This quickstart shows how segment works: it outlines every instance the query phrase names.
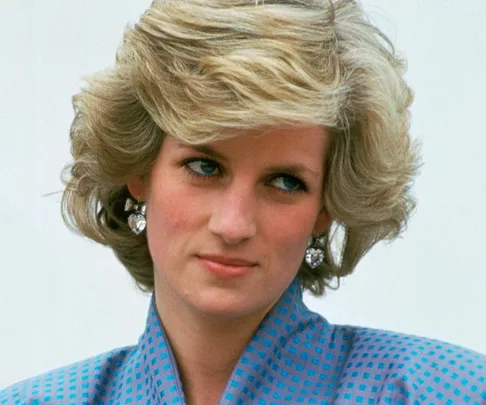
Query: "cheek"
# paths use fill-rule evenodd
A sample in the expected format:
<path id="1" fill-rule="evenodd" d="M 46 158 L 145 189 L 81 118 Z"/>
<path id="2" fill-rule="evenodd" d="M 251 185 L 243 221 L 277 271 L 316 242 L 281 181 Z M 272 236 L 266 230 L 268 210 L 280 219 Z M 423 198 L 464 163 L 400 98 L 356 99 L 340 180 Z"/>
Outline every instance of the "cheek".
<path id="1" fill-rule="evenodd" d="M 149 249 L 154 265 L 160 275 L 167 277 L 172 274 L 171 269 L 178 268 L 183 265 L 185 254 L 191 246 L 191 242 L 198 229 L 197 225 L 198 219 L 197 207 L 192 204 L 185 194 L 176 187 L 166 187 L 159 187 L 156 193 L 152 193 L 147 201 L 147 237 Z M 186 202 L 181 205 L 181 201 Z"/>
<path id="2" fill-rule="evenodd" d="M 191 236 L 195 231 L 194 226 L 196 209 L 192 204 L 188 203 L 181 204 L 180 201 L 190 201 L 175 187 L 159 187 L 156 192 L 151 193 L 147 201 L 147 238 L 151 255 L 157 268 L 172 267 L 178 259 Z"/>
<path id="3" fill-rule="evenodd" d="M 149 196 L 147 207 L 148 225 L 152 227 L 154 232 L 169 235 L 173 238 L 182 233 L 186 232 L 196 220 L 196 218 L 201 211 L 200 205 L 195 203 L 196 200 L 189 194 L 185 188 L 178 186 L 177 181 L 166 180 L 160 183 L 157 188 L 153 188 Z"/>
<path id="4" fill-rule="evenodd" d="M 269 222 L 269 232 L 271 232 L 271 237 L 277 249 L 277 253 L 281 260 L 289 264 L 291 263 L 294 267 L 299 265 L 303 259 L 308 240 L 312 233 L 316 216 L 308 214 L 315 212 L 309 207 L 305 206 L 298 209 L 289 209 L 283 217 L 283 220 L 275 218 Z"/>
<path id="5" fill-rule="evenodd" d="M 152 198 L 148 201 L 147 214 L 148 229 L 153 236 L 159 235 L 160 236 L 166 234 L 171 234 L 176 230 L 184 227 L 184 207 L 178 207 L 171 199 L 163 198 Z"/>

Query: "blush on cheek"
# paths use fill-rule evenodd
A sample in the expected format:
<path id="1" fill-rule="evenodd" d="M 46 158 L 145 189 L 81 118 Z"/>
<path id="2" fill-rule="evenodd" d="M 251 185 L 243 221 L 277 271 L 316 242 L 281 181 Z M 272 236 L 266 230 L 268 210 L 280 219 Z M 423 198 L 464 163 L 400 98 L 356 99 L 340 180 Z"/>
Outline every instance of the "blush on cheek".
<path id="1" fill-rule="evenodd" d="M 184 199 L 172 198 L 169 194 L 164 199 L 151 201 L 151 205 L 149 208 L 150 220 L 152 227 L 155 227 L 157 231 L 165 234 L 174 235 L 174 232 L 178 233 L 180 231 L 185 228 L 188 221 L 191 216 L 191 209 L 189 204 L 181 203 Z"/>
<path id="2" fill-rule="evenodd" d="M 286 255 L 286 262 L 290 264 L 297 272 L 299 268 L 304 258 L 305 250 L 305 248 L 299 245 L 295 244 L 292 246 L 285 250 L 282 254 Z"/>
<path id="3" fill-rule="evenodd" d="M 284 258 L 284 265 L 291 265 L 297 272 L 305 256 L 305 251 L 310 236 L 311 236 L 313 228 L 313 223 L 305 223 L 308 215 L 303 215 L 296 218 L 292 218 L 290 219 L 296 222 L 286 222 L 286 226 L 275 230 L 275 235 L 279 235 L 277 242 L 276 240 L 277 245 L 281 247 L 280 252 L 280 257 Z M 288 226 L 289 223 L 299 223 L 301 226 Z"/>

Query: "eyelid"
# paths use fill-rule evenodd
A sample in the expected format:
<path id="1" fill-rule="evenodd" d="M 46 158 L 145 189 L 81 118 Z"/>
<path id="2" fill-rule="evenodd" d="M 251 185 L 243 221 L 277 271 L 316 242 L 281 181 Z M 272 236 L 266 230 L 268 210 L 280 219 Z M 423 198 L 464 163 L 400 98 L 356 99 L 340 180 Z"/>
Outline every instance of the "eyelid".
<path id="1" fill-rule="evenodd" d="M 274 180 L 282 177 L 286 177 L 291 178 L 297 181 L 299 185 L 300 188 L 293 190 L 286 190 L 278 187 L 274 187 L 277 189 L 284 192 L 289 193 L 307 192 L 308 191 L 308 187 L 306 182 L 301 178 L 300 177 L 293 174 L 285 173 L 276 173 L 270 177 L 270 182 Z"/>
<path id="2" fill-rule="evenodd" d="M 224 169 L 221 164 L 214 159 L 200 156 L 194 156 L 185 159 L 179 164 L 186 169 L 188 173 L 192 175 L 203 179 L 207 179 L 214 178 L 220 176 L 224 173 Z M 217 167 L 218 173 L 213 175 L 208 175 L 202 174 L 190 168 L 188 164 L 195 162 L 199 162 L 197 161 L 203 162 L 207 162 L 213 164 Z"/>
<path id="3" fill-rule="evenodd" d="M 212 157 L 202 156 L 193 156 L 185 159 L 181 162 L 181 166 L 185 167 L 190 174 L 202 179 L 213 179 L 222 175 L 226 172 L 222 164 Z M 283 172 L 278 172 L 274 173 L 270 173 L 268 176 L 269 180 L 264 183 L 266 184 L 270 183 L 276 179 L 283 177 L 286 177 L 294 179 L 299 183 L 300 188 L 293 190 L 286 190 L 282 188 L 273 186 L 277 191 L 288 194 L 293 194 L 305 192 L 308 192 L 309 188 L 306 181 L 296 174 Z M 203 161 L 211 163 L 217 166 L 219 173 L 212 175 L 205 175 L 197 172 L 192 169 L 188 166 L 189 164 L 198 161 Z"/>

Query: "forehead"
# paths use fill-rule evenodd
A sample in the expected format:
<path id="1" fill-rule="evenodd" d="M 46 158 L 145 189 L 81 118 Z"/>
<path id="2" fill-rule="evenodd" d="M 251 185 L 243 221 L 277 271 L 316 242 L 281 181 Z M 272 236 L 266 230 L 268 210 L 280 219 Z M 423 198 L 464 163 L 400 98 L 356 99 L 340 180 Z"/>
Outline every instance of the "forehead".
<path id="1" fill-rule="evenodd" d="M 233 131 L 230 138 L 212 141 L 207 143 L 200 143 L 196 146 L 184 142 L 172 137 L 169 142 L 179 149 L 191 148 L 203 151 L 221 151 L 221 154 L 225 153 L 231 155 L 241 155 L 245 153 L 252 152 L 254 157 L 260 156 L 266 154 L 302 157 L 306 156 L 321 159 L 327 150 L 330 142 L 330 132 L 326 127 L 315 125 L 300 126 L 282 125 L 276 126 L 267 126 L 243 130 Z"/>
<path id="2" fill-rule="evenodd" d="M 309 137 L 327 138 L 329 135 L 329 130 L 321 125 L 303 125 L 299 126 L 293 125 L 275 125 L 273 126 L 265 126 L 243 130 L 235 132 L 238 138 L 265 139 L 277 141 L 277 139 L 297 142 L 301 140 L 309 139 Z"/>

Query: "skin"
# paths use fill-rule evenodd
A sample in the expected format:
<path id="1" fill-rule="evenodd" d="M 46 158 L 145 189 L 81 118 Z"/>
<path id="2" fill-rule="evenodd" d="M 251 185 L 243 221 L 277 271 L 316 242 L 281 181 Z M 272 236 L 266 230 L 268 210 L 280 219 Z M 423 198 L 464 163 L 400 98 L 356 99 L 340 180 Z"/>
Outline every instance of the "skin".
<path id="1" fill-rule="evenodd" d="M 327 130 L 317 126 L 300 127 L 278 126 L 247 131 L 235 138 L 214 142 L 201 148 L 185 144 L 173 137 L 166 138 L 156 161 L 147 177 L 132 179 L 128 184 L 131 195 L 147 203 L 147 238 L 154 265 L 156 306 L 176 358 L 187 402 L 193 405 L 218 403 L 227 381 L 239 357 L 259 324 L 295 277 L 303 259 L 309 237 L 323 232 L 329 225 L 330 219 L 322 203 L 322 187 L 325 175 L 324 164 L 329 146 L 330 136 Z M 204 254 L 244 259 L 250 263 L 239 277 L 224 277 L 211 271 L 212 260 L 203 260 Z"/>

